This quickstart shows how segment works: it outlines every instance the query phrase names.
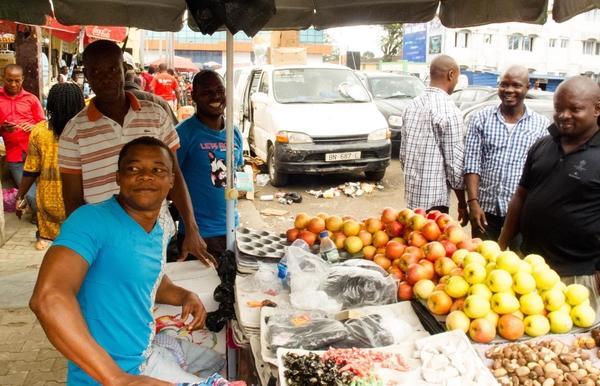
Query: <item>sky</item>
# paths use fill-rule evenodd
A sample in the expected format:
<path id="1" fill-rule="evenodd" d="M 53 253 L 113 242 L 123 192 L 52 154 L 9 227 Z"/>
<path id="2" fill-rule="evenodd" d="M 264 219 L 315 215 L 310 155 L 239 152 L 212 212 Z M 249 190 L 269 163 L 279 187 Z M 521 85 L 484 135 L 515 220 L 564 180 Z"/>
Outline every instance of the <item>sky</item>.
<path id="1" fill-rule="evenodd" d="M 380 57 L 382 54 L 379 41 L 383 33 L 383 28 L 380 26 L 355 26 L 351 27 L 347 27 L 331 28 L 324 31 L 331 37 L 333 44 L 340 48 L 340 52 L 348 51 L 370 51 L 374 53 L 376 57 Z"/>

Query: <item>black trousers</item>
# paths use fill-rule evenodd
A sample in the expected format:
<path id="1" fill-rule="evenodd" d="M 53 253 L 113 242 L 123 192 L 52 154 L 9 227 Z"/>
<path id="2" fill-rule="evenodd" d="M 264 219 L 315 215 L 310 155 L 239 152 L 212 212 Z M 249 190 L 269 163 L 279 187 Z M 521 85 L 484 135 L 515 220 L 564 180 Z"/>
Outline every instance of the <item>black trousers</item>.
<path id="1" fill-rule="evenodd" d="M 447 206 L 434 206 L 427 210 L 426 212 L 429 212 L 433 210 L 437 210 L 443 213 L 449 214 L 449 207 Z"/>
<path id="2" fill-rule="evenodd" d="M 500 235 L 501 230 L 504 223 L 505 217 L 495 215 L 484 211 L 488 226 L 485 231 L 486 232 L 482 232 L 478 229 L 472 228 L 472 238 L 480 238 L 483 240 L 490 240 L 497 241 Z"/>

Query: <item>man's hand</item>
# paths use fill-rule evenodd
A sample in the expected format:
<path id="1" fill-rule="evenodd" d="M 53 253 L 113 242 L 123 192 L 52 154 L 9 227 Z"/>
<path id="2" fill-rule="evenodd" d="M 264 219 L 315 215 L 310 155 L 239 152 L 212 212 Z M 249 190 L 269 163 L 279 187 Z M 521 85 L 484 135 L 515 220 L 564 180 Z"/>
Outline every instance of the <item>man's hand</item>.
<path id="1" fill-rule="evenodd" d="M 203 304 L 199 297 L 193 292 L 188 292 L 183 301 L 182 306 L 182 310 L 181 319 L 184 323 L 188 319 L 189 315 L 192 315 L 193 319 L 191 322 L 186 325 L 187 330 L 192 331 L 197 330 L 203 328 L 206 318 L 207 314 Z"/>
<path id="2" fill-rule="evenodd" d="M 207 252 L 207 247 L 205 242 L 200 236 L 197 232 L 186 232 L 182 245 L 179 257 L 178 257 L 177 261 L 183 261 L 190 254 L 195 256 L 206 265 L 216 267 L 217 263 L 211 254 Z"/>
<path id="3" fill-rule="evenodd" d="M 135 386 L 139 385 L 160 386 L 173 386 L 173 383 L 162 381 L 155 378 L 150 377 L 141 375 L 133 375 L 125 373 L 107 383 L 106 382 L 107 386 Z"/>
<path id="4" fill-rule="evenodd" d="M 23 122 L 23 123 L 18 124 L 18 127 L 22 129 L 22 130 L 26 132 L 30 132 L 34 127 L 36 125 L 32 124 Z"/>
<path id="5" fill-rule="evenodd" d="M 477 201 L 472 201 L 470 207 L 470 219 L 472 228 L 481 232 L 481 233 L 485 232 L 488 224 L 484 212 Z"/>
<path id="6" fill-rule="evenodd" d="M 469 212 L 466 206 L 463 207 L 459 206 L 458 209 L 458 220 L 461 226 L 463 227 L 467 225 L 469 221 Z"/>

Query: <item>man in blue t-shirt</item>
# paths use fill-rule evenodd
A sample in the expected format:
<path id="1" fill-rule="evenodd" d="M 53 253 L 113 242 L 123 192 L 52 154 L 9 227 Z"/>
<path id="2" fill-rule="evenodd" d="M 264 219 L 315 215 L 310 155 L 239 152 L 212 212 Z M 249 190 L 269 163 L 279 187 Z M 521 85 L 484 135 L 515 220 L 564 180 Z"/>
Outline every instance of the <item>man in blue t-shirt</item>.
<path id="1" fill-rule="evenodd" d="M 191 197 L 195 218 L 198 224 L 200 233 L 207 245 L 207 251 L 217 258 L 226 250 L 226 205 L 225 194 L 227 170 L 225 162 L 226 158 L 226 132 L 224 124 L 224 112 L 226 104 L 225 89 L 221 76 L 216 72 L 209 70 L 204 70 L 195 75 L 193 82 L 192 98 L 196 104 L 196 114 L 179 124 L 176 129 L 180 138 L 180 147 L 177 151 L 177 158 Z M 243 165 L 243 149 L 242 136 L 238 130 L 234 128 L 234 152 L 233 156 L 234 168 L 237 169 Z M 236 209 L 236 225 L 239 223 L 238 214 Z M 185 232 L 182 225 L 179 231 L 181 235 Z M 180 235 L 178 239 L 184 238 Z"/>
<path id="2" fill-rule="evenodd" d="M 117 181 L 120 188 L 119 194 L 103 202 L 79 207 L 65 222 L 58 237 L 44 258 L 30 304 L 52 344 L 69 359 L 68 385 L 96 384 L 113 385 L 171 385 L 169 383 L 141 375 L 149 355 L 154 333 L 153 309 L 155 302 L 182 306 L 182 321 L 192 317 L 186 328 L 193 330 L 203 327 L 206 315 L 204 307 L 197 295 L 173 284 L 164 273 L 163 244 L 163 225 L 158 221 L 161 205 L 174 183 L 174 158 L 168 147 L 157 138 L 141 137 L 125 145 L 119 155 Z"/>

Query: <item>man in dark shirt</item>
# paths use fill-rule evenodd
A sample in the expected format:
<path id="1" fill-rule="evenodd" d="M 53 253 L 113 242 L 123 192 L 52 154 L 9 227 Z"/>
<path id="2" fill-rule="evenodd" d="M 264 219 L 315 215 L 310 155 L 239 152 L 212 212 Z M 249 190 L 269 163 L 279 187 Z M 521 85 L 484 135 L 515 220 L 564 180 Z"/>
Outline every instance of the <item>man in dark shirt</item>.
<path id="1" fill-rule="evenodd" d="M 504 249 L 519 230 L 523 236 L 522 250 L 525 254 L 534 253 L 542 255 L 548 264 L 563 277 L 577 276 L 566 281 L 585 283 L 593 292 L 597 292 L 598 286 L 594 277 L 600 269 L 600 87 L 589 78 L 578 76 L 564 81 L 557 90 L 554 97 L 555 114 L 554 123 L 549 129 L 550 135 L 541 139 L 530 149 L 519 186 L 510 203 L 507 217 L 499 241 L 500 246 Z"/>

